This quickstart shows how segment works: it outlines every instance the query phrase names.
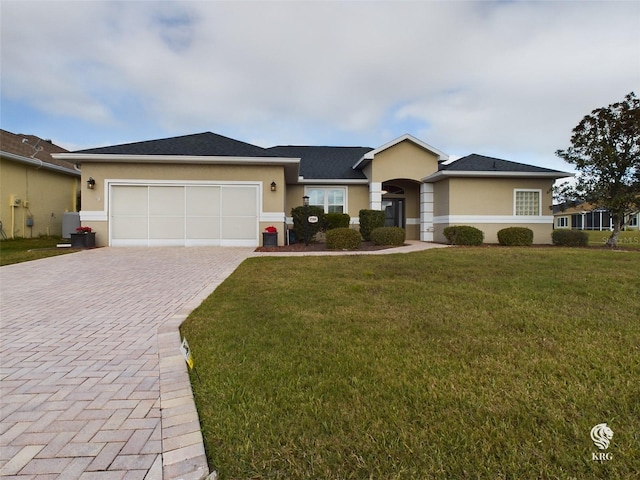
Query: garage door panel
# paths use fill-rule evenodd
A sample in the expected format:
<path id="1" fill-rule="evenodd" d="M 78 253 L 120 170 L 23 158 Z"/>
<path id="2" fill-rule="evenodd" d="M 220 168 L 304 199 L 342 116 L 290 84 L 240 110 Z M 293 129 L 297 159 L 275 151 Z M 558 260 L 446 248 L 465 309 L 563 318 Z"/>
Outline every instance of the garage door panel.
<path id="1" fill-rule="evenodd" d="M 112 239 L 118 240 L 129 239 L 146 240 L 148 237 L 148 220 L 146 216 L 119 216 L 117 217 L 113 216 L 111 224 L 111 231 Z"/>
<path id="2" fill-rule="evenodd" d="M 187 216 L 204 217 L 218 217 L 220 214 L 220 203 L 221 205 L 220 194 L 221 188 L 208 186 L 204 187 L 190 187 L 192 186 L 186 188 Z"/>
<path id="3" fill-rule="evenodd" d="M 152 216 L 184 216 L 185 210 L 185 191 L 184 187 L 169 187 L 164 186 L 160 187 L 149 187 L 149 214 Z"/>
<path id="4" fill-rule="evenodd" d="M 221 226 L 220 217 L 205 217 L 207 218 L 200 217 L 196 218 L 192 217 L 186 220 L 187 235 L 185 236 L 189 239 L 220 239 L 220 228 Z"/>
<path id="5" fill-rule="evenodd" d="M 222 189 L 222 210 L 224 216 L 255 216 L 257 212 L 257 189 L 249 187 L 235 187 L 229 186 Z"/>
<path id="6" fill-rule="evenodd" d="M 148 187 L 144 186 L 114 186 L 112 189 L 112 202 L 111 207 L 112 211 L 112 215 L 123 215 L 130 216 L 141 215 L 146 216 L 148 213 Z"/>
<path id="7" fill-rule="evenodd" d="M 255 239 L 257 235 L 257 228 L 255 218 L 237 217 L 223 217 L 222 222 L 222 239 Z"/>
<path id="8" fill-rule="evenodd" d="M 149 239 L 183 239 L 185 236 L 184 221 L 184 217 L 149 217 Z"/>

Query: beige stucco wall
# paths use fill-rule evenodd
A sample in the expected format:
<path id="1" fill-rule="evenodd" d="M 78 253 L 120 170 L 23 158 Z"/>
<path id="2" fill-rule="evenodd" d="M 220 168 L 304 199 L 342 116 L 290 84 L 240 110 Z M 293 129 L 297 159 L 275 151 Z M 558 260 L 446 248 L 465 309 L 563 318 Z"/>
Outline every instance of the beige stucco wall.
<path id="1" fill-rule="evenodd" d="M 0 162 L 0 216 L 5 234 L 9 237 L 37 237 L 43 235 L 53 235 L 60 236 L 62 232 L 62 219 L 64 212 L 76 212 L 76 193 L 79 186 L 79 178 L 74 176 L 28 165 L 2 158 Z M 21 199 L 23 204 L 19 207 L 10 207 L 9 202 L 11 194 Z M 28 217 L 33 217 L 33 228 L 26 225 Z M 12 209 L 13 211 L 13 236 L 12 233 Z M 28 207 L 24 206 L 26 200 Z"/>
<path id="2" fill-rule="evenodd" d="M 267 165 L 263 166 L 251 165 L 186 165 L 164 164 L 94 163 L 87 162 L 82 165 L 82 211 L 101 212 L 108 210 L 108 192 L 105 192 L 105 181 L 129 180 L 152 181 L 160 181 L 165 180 L 173 182 L 188 181 L 227 182 L 262 182 L 262 213 L 275 214 L 288 213 L 282 211 L 287 190 L 282 166 Z M 96 243 L 100 246 L 108 245 L 108 221 L 88 221 L 82 220 L 82 224 L 93 228 L 96 233 Z M 259 221 L 260 232 L 270 225 L 276 226 L 279 231 L 278 240 L 281 245 L 284 241 L 284 221 L 284 215 L 281 221 Z M 96 181 L 96 187 L 92 190 L 86 188 L 86 182 L 90 176 Z M 274 193 L 269 187 L 272 181 L 276 181 L 277 189 Z"/>
<path id="3" fill-rule="evenodd" d="M 383 182 L 391 179 L 400 178 L 404 178 L 419 181 L 423 178 L 437 171 L 438 167 L 438 159 L 437 155 L 427 151 L 408 140 L 405 140 L 376 154 L 370 166 L 365 171 L 371 181 L 376 182 Z"/>
<path id="4" fill-rule="evenodd" d="M 519 226 L 529 228 L 534 232 L 534 244 L 551 244 L 551 235 L 553 227 L 552 212 L 552 197 L 551 190 L 554 179 L 502 178 L 451 178 L 434 183 L 434 217 L 458 215 L 466 216 L 509 217 L 514 217 L 514 193 L 516 189 L 527 189 L 540 190 L 541 196 L 541 216 L 549 217 L 548 223 L 526 223 L 526 217 L 519 217 L 503 223 L 485 223 L 479 220 L 475 222 L 471 220 L 462 222 L 452 221 L 448 223 L 435 223 L 434 240 L 438 242 L 447 243 L 443 233 L 444 228 L 451 225 L 471 225 L 483 231 L 485 235 L 485 243 L 497 243 L 497 231 L 512 226 Z"/>
<path id="5" fill-rule="evenodd" d="M 449 215 L 514 215 L 514 189 L 541 189 L 542 201 L 541 215 L 552 215 L 552 197 L 551 190 L 553 183 L 553 179 L 466 178 L 453 178 L 449 181 Z"/>

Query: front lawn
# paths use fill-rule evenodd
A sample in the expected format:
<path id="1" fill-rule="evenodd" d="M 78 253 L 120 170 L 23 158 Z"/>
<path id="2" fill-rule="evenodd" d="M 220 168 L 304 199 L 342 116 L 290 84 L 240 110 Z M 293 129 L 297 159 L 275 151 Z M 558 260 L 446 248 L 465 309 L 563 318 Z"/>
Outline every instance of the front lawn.
<path id="1" fill-rule="evenodd" d="M 619 234 L 617 242 L 617 248 L 626 249 L 640 249 L 640 231 L 624 231 Z M 600 247 L 604 246 L 611 235 L 610 231 L 585 231 L 589 237 L 589 246 Z"/>
<path id="2" fill-rule="evenodd" d="M 0 266 L 34 260 L 68 253 L 76 252 L 78 249 L 62 248 L 58 248 L 55 246 L 63 240 L 59 237 L 49 236 L 33 238 L 26 238 L 4 239 L 0 240 Z"/>
<path id="3" fill-rule="evenodd" d="M 484 247 L 440 249 L 402 255 L 276 258 L 268 257 L 248 259 L 189 317 L 182 329 L 193 351 L 200 379 L 191 375 L 211 470 L 217 470 L 221 479 L 523 479 L 634 478 L 640 464 L 640 253 L 585 249 Z M 614 433 L 607 461 L 593 461 L 592 455 L 600 452 L 589 437 L 592 426 L 606 422 Z"/>

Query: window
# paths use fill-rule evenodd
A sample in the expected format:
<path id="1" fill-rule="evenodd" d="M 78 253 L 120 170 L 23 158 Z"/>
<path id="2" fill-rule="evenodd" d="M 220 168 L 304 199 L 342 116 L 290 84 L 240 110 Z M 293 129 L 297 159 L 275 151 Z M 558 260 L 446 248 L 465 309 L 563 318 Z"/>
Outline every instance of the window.
<path id="1" fill-rule="evenodd" d="M 345 213 L 346 209 L 346 188 L 308 188 L 305 193 L 309 196 L 309 204 L 313 206 L 318 206 L 323 208 L 325 213 Z"/>
<path id="2" fill-rule="evenodd" d="M 631 216 L 630 221 L 628 218 L 628 222 L 627 226 L 632 227 L 637 227 L 638 225 L 638 214 L 635 214 Z"/>
<path id="3" fill-rule="evenodd" d="M 536 216 L 540 215 L 541 207 L 541 190 L 515 190 L 515 216 Z"/>
<path id="4" fill-rule="evenodd" d="M 557 227 L 560 228 L 567 228 L 569 225 L 568 221 L 568 217 L 564 216 L 566 217 L 558 217 L 557 220 Z"/>

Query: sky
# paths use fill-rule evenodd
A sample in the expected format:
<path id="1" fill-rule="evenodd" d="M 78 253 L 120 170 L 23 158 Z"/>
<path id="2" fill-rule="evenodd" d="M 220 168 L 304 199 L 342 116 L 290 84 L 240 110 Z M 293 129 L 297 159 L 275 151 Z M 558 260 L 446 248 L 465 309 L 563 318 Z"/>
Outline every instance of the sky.
<path id="1" fill-rule="evenodd" d="M 184 1 L 0 1 L 1 40 L 0 127 L 11 132 L 37 135 L 70 150 L 163 138 L 209 131 L 265 147 L 277 145 L 338 145 L 378 147 L 407 133 L 455 158 L 474 153 L 571 172 L 573 168 L 555 155 L 555 150 L 569 147 L 572 129 L 594 109 L 622 100 L 631 90 L 640 95 L 640 0 L 614 1 Z"/>

